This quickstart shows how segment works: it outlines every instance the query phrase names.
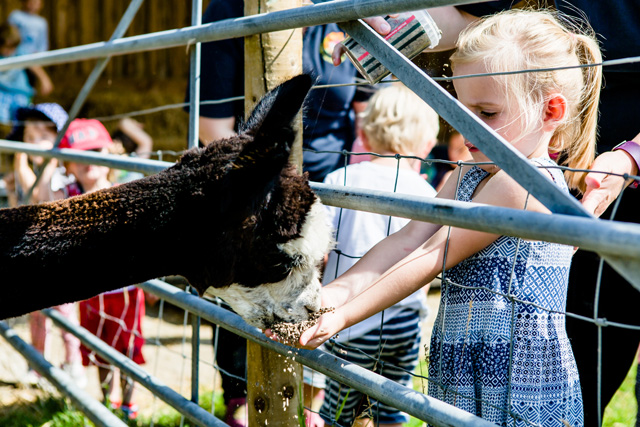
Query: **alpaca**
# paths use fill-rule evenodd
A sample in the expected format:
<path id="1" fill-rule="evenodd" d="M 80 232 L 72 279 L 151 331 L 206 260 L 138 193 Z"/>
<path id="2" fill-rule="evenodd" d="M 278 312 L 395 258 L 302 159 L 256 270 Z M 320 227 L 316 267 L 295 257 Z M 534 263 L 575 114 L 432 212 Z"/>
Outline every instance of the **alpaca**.
<path id="1" fill-rule="evenodd" d="M 259 328 L 266 328 L 278 321 L 301 322 L 320 307 L 319 265 L 331 244 L 331 232 L 325 222 L 323 208 L 309 186 L 306 175 L 300 175 L 289 161 L 289 154 L 296 132 L 292 123 L 313 83 L 309 75 L 300 75 L 280 85 L 261 100 L 237 136 L 215 142 L 206 147 L 191 149 L 173 166 L 158 174 L 100 191 L 59 201 L 0 210 L 0 276 L 5 284 L 5 294 L 0 300 L 0 318 L 12 317 L 54 305 L 88 298 L 100 293 L 165 275 L 182 275 L 202 294 L 218 295 L 250 324 Z"/>

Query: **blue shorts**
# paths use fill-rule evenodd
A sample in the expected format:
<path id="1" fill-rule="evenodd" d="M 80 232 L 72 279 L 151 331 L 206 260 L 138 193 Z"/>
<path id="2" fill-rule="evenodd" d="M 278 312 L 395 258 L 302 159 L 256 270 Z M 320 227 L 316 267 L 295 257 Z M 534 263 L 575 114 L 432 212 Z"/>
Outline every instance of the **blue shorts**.
<path id="1" fill-rule="evenodd" d="M 417 311 L 408 308 L 399 313 L 392 319 L 384 322 L 382 335 L 379 327 L 363 336 L 348 342 L 335 344 L 331 342 L 324 343 L 328 352 L 379 374 L 408 387 L 412 387 L 412 377 L 409 373 L 415 371 L 419 358 L 419 349 L 421 334 L 420 317 Z M 319 414 L 328 425 L 351 426 L 356 418 L 370 418 L 381 424 L 404 423 L 409 421 L 408 415 L 381 402 L 377 401 L 358 391 L 327 377 L 324 401 Z M 339 409 L 343 406 L 338 418 Z"/>

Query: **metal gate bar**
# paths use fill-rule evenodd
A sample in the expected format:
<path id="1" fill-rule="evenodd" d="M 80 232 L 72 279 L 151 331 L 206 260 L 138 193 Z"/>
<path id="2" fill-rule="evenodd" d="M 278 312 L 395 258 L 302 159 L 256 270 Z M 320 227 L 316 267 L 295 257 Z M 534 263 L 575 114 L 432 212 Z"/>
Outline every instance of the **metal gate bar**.
<path id="1" fill-rule="evenodd" d="M 186 399 L 178 393 L 147 372 L 134 362 L 82 327 L 70 323 L 56 309 L 44 309 L 43 313 L 54 321 L 56 325 L 77 337 L 89 348 L 94 351 L 111 364 L 118 368 L 150 391 L 159 398 L 173 407 L 191 421 L 200 426 L 226 427 L 226 424 L 202 408 L 198 404 Z"/>
<path id="2" fill-rule="evenodd" d="M 330 2 L 276 12 L 220 21 L 200 26 L 175 29 L 118 39 L 110 42 L 100 42 L 46 52 L 19 56 L 0 60 L 0 71 L 13 68 L 24 68 L 36 65 L 51 65 L 115 55 L 121 55 L 165 48 L 179 47 L 197 42 L 205 42 L 246 36 L 256 34 L 358 19 L 378 15 L 442 6 L 478 3 L 478 0 L 395 0 L 391 2 L 387 0 L 335 0 Z"/>
<path id="3" fill-rule="evenodd" d="M 70 399 L 78 409 L 84 413 L 96 426 L 103 427 L 126 427 L 127 425 L 101 403 L 91 397 L 83 390 L 78 387 L 65 372 L 49 363 L 34 347 L 22 340 L 14 330 L 4 321 L 0 321 L 0 333 L 29 363 L 34 369 L 53 384 L 56 388 Z"/>
<path id="4" fill-rule="evenodd" d="M 255 328 L 248 325 L 239 316 L 159 280 L 152 280 L 140 284 L 139 287 L 179 307 L 189 311 L 234 333 L 259 344 L 269 349 L 331 377 L 344 384 L 392 406 L 421 420 L 440 426 L 481 427 L 495 426 L 495 424 L 431 397 L 425 395 L 372 372 L 366 369 L 320 350 L 313 351 L 293 348 L 269 339 Z"/>

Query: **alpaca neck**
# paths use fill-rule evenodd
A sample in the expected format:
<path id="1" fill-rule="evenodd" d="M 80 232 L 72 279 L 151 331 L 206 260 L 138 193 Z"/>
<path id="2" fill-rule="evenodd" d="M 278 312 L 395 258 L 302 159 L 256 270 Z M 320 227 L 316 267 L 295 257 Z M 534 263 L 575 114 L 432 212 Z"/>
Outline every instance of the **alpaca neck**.
<path id="1" fill-rule="evenodd" d="M 172 250 L 167 249 L 179 244 L 170 229 L 175 220 L 176 206 L 173 201 L 177 194 L 175 186 L 156 184 L 148 188 L 143 181 L 132 185 L 117 187 L 61 201 L 0 211 L 0 274 L 10 291 L 0 301 L 0 317 L 8 317 L 67 302 L 85 299 L 103 292 L 116 289 L 160 276 L 180 273 L 181 256 L 171 257 Z"/>

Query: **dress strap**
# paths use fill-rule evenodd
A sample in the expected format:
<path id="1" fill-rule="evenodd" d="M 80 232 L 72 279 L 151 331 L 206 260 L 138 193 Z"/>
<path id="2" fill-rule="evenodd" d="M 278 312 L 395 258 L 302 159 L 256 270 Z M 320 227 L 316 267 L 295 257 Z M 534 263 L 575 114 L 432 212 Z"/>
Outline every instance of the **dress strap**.
<path id="1" fill-rule="evenodd" d="M 557 163 L 551 159 L 546 157 L 539 158 L 530 159 L 531 162 L 545 169 L 549 174 L 556 185 L 565 190 L 568 191 L 568 186 L 566 183 L 562 169 L 559 168 Z"/>
<path id="2" fill-rule="evenodd" d="M 471 201 L 472 196 L 480 182 L 486 178 L 489 173 L 477 166 L 473 166 L 470 170 L 466 172 L 462 178 L 459 186 L 457 190 L 457 200 L 462 201 Z"/>

